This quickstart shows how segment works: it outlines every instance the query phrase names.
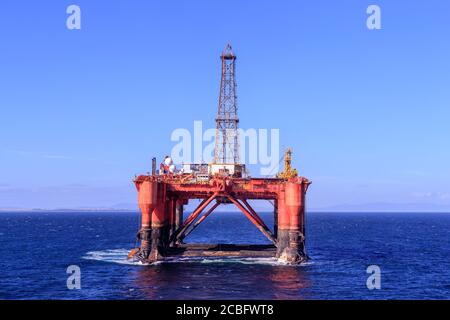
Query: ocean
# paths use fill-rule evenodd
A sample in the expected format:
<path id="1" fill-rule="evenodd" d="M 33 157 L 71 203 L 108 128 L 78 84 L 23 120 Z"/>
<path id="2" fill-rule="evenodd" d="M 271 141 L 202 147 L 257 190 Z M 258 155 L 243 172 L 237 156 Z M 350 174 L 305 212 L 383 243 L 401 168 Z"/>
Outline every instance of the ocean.
<path id="1" fill-rule="evenodd" d="M 139 213 L 133 212 L 2 212 L 0 218 L 0 299 L 450 299 L 450 214 L 440 213 L 307 213 L 307 252 L 311 259 L 300 266 L 286 266 L 270 258 L 261 259 L 239 258 L 183 258 L 148 266 L 127 262 L 127 252 L 136 245 L 135 236 L 139 226 Z M 228 243 L 247 243 L 264 244 L 269 242 L 241 213 L 215 212 L 187 238 L 185 242 Z M 80 266 L 81 289 L 67 289 L 67 268 L 72 265 Z M 379 266 L 381 273 L 380 289 L 369 290 L 366 284 L 369 275 L 366 268 L 371 265 Z M 271 213 L 261 215 L 271 226 L 273 219 Z"/>

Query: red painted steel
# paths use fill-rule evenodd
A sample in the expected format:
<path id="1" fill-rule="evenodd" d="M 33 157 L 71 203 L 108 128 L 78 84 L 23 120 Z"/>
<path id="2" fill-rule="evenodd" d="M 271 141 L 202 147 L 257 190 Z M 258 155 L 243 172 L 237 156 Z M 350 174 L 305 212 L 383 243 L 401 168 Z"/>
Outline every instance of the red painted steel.
<path id="1" fill-rule="evenodd" d="M 289 217 L 289 229 L 295 231 L 299 231 L 300 208 L 301 204 L 300 187 L 300 183 L 289 182 L 286 184 L 285 199 L 285 203 L 286 207 Z"/>
<path id="2" fill-rule="evenodd" d="M 290 227 L 290 220 L 289 213 L 286 207 L 285 196 L 285 192 L 283 189 L 278 195 L 278 199 L 277 197 L 278 203 L 278 229 L 281 230 L 288 230 Z"/>
<path id="3" fill-rule="evenodd" d="M 142 213 L 142 219 L 141 226 L 148 228 L 151 226 L 151 215 L 153 211 L 157 204 L 157 183 L 152 181 L 144 181 L 141 183 L 135 185 L 138 191 L 138 204 L 140 209 Z"/>
<path id="4" fill-rule="evenodd" d="M 158 198 L 157 196 L 158 201 L 152 215 L 152 228 L 158 227 L 162 227 L 166 225 L 167 225 L 168 219 L 166 208 L 167 203 L 166 198 L 166 184 L 162 183 L 158 183 Z"/>
<path id="5" fill-rule="evenodd" d="M 164 175 L 140 175 L 134 181 L 138 191 L 138 200 L 142 215 L 142 229 L 152 230 L 150 243 L 148 240 L 149 236 L 144 234 L 141 239 L 141 249 L 139 255 L 143 261 L 154 261 L 162 258 L 165 246 L 175 246 L 202 222 L 218 206 L 225 201 L 236 205 L 245 215 L 277 248 L 277 256 L 289 262 L 294 263 L 306 255 L 304 251 L 304 221 L 305 193 L 310 182 L 306 178 L 298 177 L 288 179 L 274 178 L 251 178 L 211 177 L 209 181 L 193 182 L 189 174 L 166 174 Z M 254 199 L 265 199 L 270 200 L 277 204 L 277 231 L 275 236 L 247 201 Z M 202 199 L 201 203 L 183 223 L 181 223 L 183 206 L 191 199 Z M 200 219 L 196 220 L 214 199 L 217 201 Z"/>

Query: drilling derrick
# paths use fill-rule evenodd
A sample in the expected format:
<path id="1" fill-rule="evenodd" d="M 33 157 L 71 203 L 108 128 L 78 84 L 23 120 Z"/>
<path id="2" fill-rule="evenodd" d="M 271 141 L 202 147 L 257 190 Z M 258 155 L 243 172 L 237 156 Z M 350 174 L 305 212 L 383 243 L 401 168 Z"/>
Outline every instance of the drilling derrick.
<path id="1" fill-rule="evenodd" d="M 220 89 L 220 93 L 218 111 L 218 115 L 216 119 L 216 136 L 214 158 L 214 164 L 240 164 L 239 154 L 238 133 L 238 126 L 239 120 L 237 116 L 237 101 L 236 92 L 235 69 L 235 65 L 236 57 L 233 53 L 231 45 L 229 43 L 224 50 L 221 56 L 222 67 Z"/>

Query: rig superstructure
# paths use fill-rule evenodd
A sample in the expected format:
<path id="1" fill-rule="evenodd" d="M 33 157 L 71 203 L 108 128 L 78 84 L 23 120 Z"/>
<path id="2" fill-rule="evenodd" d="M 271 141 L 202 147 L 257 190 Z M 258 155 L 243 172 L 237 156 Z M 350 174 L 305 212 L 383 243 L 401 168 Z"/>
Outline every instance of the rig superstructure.
<path id="1" fill-rule="evenodd" d="M 173 255 L 196 256 L 275 256 L 279 259 L 291 264 L 299 263 L 307 259 L 305 248 L 305 197 L 310 181 L 298 175 L 296 170 L 291 167 L 291 148 L 286 151 L 284 159 L 284 171 L 272 178 L 255 178 L 246 176 L 245 165 L 240 162 L 238 139 L 238 124 L 236 96 L 235 65 L 236 57 L 228 44 L 221 56 L 222 68 L 218 114 L 216 121 L 216 136 L 214 162 L 207 164 L 184 164 L 182 170 L 176 172 L 170 158 L 166 157 L 161 165 L 159 172 L 156 171 L 156 161 L 153 157 L 152 174 L 137 176 L 134 181 L 138 194 L 138 202 L 142 217 L 140 229 L 137 235 L 141 245 L 130 252 L 129 258 L 138 260 L 144 263 L 152 263 Z M 270 241 L 271 245 L 231 245 L 209 244 L 184 244 L 183 239 L 199 226 L 221 204 L 234 204 Z M 272 231 L 252 207 L 248 200 L 269 200 L 274 206 L 274 225 Z M 192 199 L 201 199 L 197 208 L 184 219 L 184 206 Z"/>

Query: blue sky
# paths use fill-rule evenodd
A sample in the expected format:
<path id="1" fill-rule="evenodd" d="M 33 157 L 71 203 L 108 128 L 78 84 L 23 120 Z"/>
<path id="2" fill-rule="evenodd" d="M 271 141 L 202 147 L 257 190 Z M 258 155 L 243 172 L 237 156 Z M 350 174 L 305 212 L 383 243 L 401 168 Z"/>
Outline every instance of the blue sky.
<path id="1" fill-rule="evenodd" d="M 135 174 L 149 171 L 151 156 L 163 157 L 174 146 L 169 137 L 175 128 L 192 129 L 194 120 L 202 120 L 205 126 L 213 126 L 217 105 L 220 75 L 219 55 L 227 42 L 231 42 L 237 56 L 237 74 L 240 124 L 244 128 L 279 128 L 281 144 L 294 148 L 294 164 L 302 174 L 314 181 L 308 196 L 310 208 L 335 206 L 378 203 L 415 204 L 430 203 L 450 207 L 450 150 L 449 146 L 450 92 L 450 4 L 447 0 L 393 1 L 245 1 L 241 0 L 219 1 L 16 1 L 2 1 L 0 8 L 0 207 L 62 207 L 107 206 L 136 201 L 136 195 L 131 181 Z M 82 14 L 81 30 L 67 30 L 66 25 L 66 8 L 71 4 L 79 4 Z M 366 8 L 371 4 L 378 4 L 382 11 L 382 30 L 368 30 Z"/>

